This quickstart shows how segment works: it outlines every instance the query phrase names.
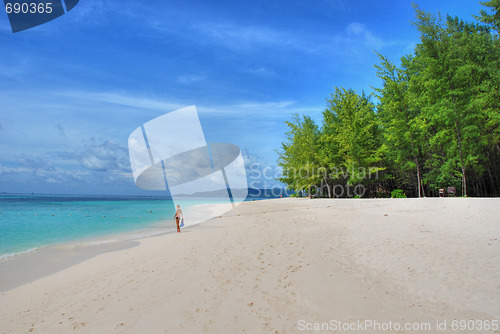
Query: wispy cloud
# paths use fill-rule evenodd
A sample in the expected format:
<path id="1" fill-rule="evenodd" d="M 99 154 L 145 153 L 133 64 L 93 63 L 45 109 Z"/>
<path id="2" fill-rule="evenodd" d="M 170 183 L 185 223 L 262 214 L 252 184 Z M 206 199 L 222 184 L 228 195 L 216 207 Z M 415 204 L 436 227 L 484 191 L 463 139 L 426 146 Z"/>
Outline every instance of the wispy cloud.
<path id="1" fill-rule="evenodd" d="M 31 167 L 21 166 L 9 167 L 5 166 L 0 163 L 0 176 L 8 176 L 10 182 L 14 182 L 18 186 L 24 184 L 28 184 L 31 190 L 33 185 L 48 184 L 59 184 L 67 186 L 78 184 L 87 184 L 91 182 L 84 176 L 88 175 L 88 172 L 75 170 L 67 171 L 69 170 L 51 169 L 47 170 L 43 169 L 34 169 Z M 27 159 L 33 159 L 32 157 Z"/>
<path id="2" fill-rule="evenodd" d="M 319 31 L 297 26 L 275 24 L 273 21 L 249 21 L 228 17 L 221 18 L 203 14 L 203 10 L 195 15 L 181 6 L 175 8 L 166 4 L 161 5 L 163 10 L 157 10 L 156 6 L 150 6 L 138 5 L 130 1 L 124 3 L 113 1 L 107 1 L 99 10 L 121 16 L 130 24 L 134 24 L 136 32 L 146 38 L 155 37 L 155 43 L 161 43 L 157 36 L 164 36 L 163 41 L 174 41 L 178 40 L 189 41 L 189 47 L 195 46 L 212 50 L 220 49 L 242 54 L 264 54 L 271 55 L 275 52 L 282 54 L 289 52 L 298 52 L 308 55 L 316 55 L 320 57 L 330 57 L 336 55 L 348 56 L 355 52 L 370 52 L 374 49 L 379 50 L 391 43 L 375 33 L 362 22 L 352 22 L 343 28 L 339 27 L 336 31 L 327 29 Z M 321 3 L 322 8 L 339 13 L 345 13 L 352 10 L 352 5 L 346 0 L 328 0 Z M 188 78 L 178 77 L 180 84 L 192 83 Z M 84 12 L 90 11 L 90 5 L 79 9 Z M 253 74 L 268 75 L 268 72 L 262 71 Z M 104 14 L 98 14 L 104 18 Z"/>
<path id="3" fill-rule="evenodd" d="M 0 77 L 5 77 L 9 79 L 13 79 L 17 81 L 22 81 L 25 75 L 30 72 L 31 68 L 29 60 L 25 55 L 19 54 L 9 54 L 7 58 L 4 54 L 4 57 L 0 56 Z"/>
<path id="4" fill-rule="evenodd" d="M 263 115 L 272 116 L 273 112 L 281 114 L 285 111 L 288 112 L 300 112 L 312 109 L 309 107 L 305 107 L 297 105 L 296 101 L 290 100 L 282 101 L 248 101 L 237 103 L 218 104 L 214 105 L 202 104 L 197 105 L 198 111 L 207 115 L 212 114 L 231 114 L 236 117 L 240 114 L 246 117 Z M 106 92 L 100 93 L 80 91 L 67 93 L 62 93 L 66 96 L 77 97 L 81 99 L 108 103 L 144 109 L 159 110 L 167 112 L 182 108 L 188 105 L 181 102 L 173 100 L 171 101 L 158 98 L 145 97 L 124 93 L 108 93 Z"/>
<path id="5" fill-rule="evenodd" d="M 177 81 L 182 84 L 187 85 L 202 81 L 206 79 L 206 76 L 202 75 L 183 75 L 178 77 L 177 76 Z"/>
<path id="6" fill-rule="evenodd" d="M 4 176 L 9 175 L 9 180 L 22 184 L 31 184 L 35 185 L 46 184 L 58 184 L 70 186 L 105 183 L 122 184 L 130 181 L 130 168 L 128 156 L 128 150 L 123 146 L 111 140 L 92 138 L 91 142 L 83 150 L 71 151 L 52 152 L 45 156 L 22 154 L 19 156 L 13 166 L 6 166 L 0 163 L 0 175 Z"/>
<path id="7" fill-rule="evenodd" d="M 58 184 L 67 185 L 76 183 L 79 184 L 86 184 L 90 183 L 89 180 L 83 177 L 84 173 L 79 173 L 74 171 L 68 172 L 70 171 L 62 171 L 50 174 L 38 175 L 36 182 L 43 182 L 51 184 Z"/>
<path id="8" fill-rule="evenodd" d="M 31 168 L 23 167 L 15 166 L 17 167 L 7 167 L 0 163 L 0 175 L 15 175 L 13 174 L 23 173 L 32 172 L 32 170 Z"/>
<path id="9" fill-rule="evenodd" d="M 364 24 L 357 22 L 353 22 L 348 25 L 346 29 L 347 37 L 351 38 L 360 43 L 368 48 L 379 50 L 387 44 L 381 38 L 370 31 Z"/>
<path id="10" fill-rule="evenodd" d="M 107 140 L 100 138 L 92 138 L 90 143 L 83 151 L 67 152 L 60 152 L 56 154 L 63 159 L 76 161 L 86 170 L 98 172 L 117 171 L 121 172 L 130 170 L 130 167 L 127 148 L 112 140 Z"/>
<path id="11" fill-rule="evenodd" d="M 41 171 L 45 171 L 52 172 L 56 170 L 52 163 L 47 159 L 39 156 L 31 157 L 28 156 L 24 154 L 19 157 L 18 162 L 20 164 L 28 168 L 29 168 L 34 172 Z"/>
<path id="12" fill-rule="evenodd" d="M 76 7 L 66 15 L 71 15 L 71 20 L 72 24 L 84 22 L 86 24 L 93 23 L 91 24 L 102 23 L 109 21 L 109 15 L 118 15 L 116 14 L 125 15 L 130 7 L 130 5 L 125 1 L 117 2 L 113 1 L 94 0 L 90 1 L 80 1 Z"/>
<path id="13" fill-rule="evenodd" d="M 255 47 L 271 46 L 275 48 L 285 46 L 292 47 L 297 45 L 296 41 L 288 31 L 281 31 L 262 25 L 248 26 L 227 22 L 225 23 L 201 23 L 196 26 L 197 30 L 204 35 L 213 43 L 232 49 L 247 49 Z"/>
<path id="14" fill-rule="evenodd" d="M 266 102 L 244 102 L 232 104 L 211 106 L 199 105 L 197 108 L 201 115 L 216 116 L 228 115 L 232 119 L 242 118 L 248 120 L 264 120 L 267 122 L 273 122 L 277 119 L 282 119 L 287 117 L 293 113 L 308 113 L 315 110 L 321 111 L 324 108 L 320 106 L 303 106 L 299 105 L 294 101 L 290 100 L 288 101 Z"/>
<path id="15" fill-rule="evenodd" d="M 293 101 L 281 101 L 279 102 L 248 102 L 239 104 L 235 104 L 226 106 L 219 106 L 220 110 L 225 110 L 229 108 L 246 109 L 284 109 L 289 107 L 295 104 L 295 102 Z M 214 112 L 216 112 L 215 109 Z"/>
<path id="16" fill-rule="evenodd" d="M 66 136 L 66 134 L 64 128 L 61 124 L 57 123 L 55 127 L 57 132 L 60 136 Z"/>
<path id="17" fill-rule="evenodd" d="M 266 67 L 259 67 L 257 68 L 247 69 L 245 72 L 249 73 L 253 75 L 264 77 L 269 77 L 276 76 L 277 74 L 274 70 Z"/>
<path id="18" fill-rule="evenodd" d="M 145 97 L 135 97 L 129 94 L 125 94 L 109 92 L 101 93 L 78 91 L 72 91 L 74 92 L 61 93 L 61 95 L 87 100 L 102 102 L 145 109 L 162 110 L 174 110 L 184 107 L 182 105 L 162 100 Z"/>
<path id="19" fill-rule="evenodd" d="M 313 32 L 301 29 L 285 28 L 279 28 L 264 23 L 254 24 L 244 24 L 227 20 L 225 21 L 199 20 L 183 22 L 181 30 L 178 24 L 170 21 L 150 19 L 147 24 L 150 29 L 164 34 L 181 35 L 185 38 L 189 38 L 193 43 L 208 44 L 212 47 L 219 47 L 238 52 L 257 52 L 270 49 L 283 51 L 290 50 L 312 53 L 323 54 L 327 51 L 336 53 L 340 52 L 351 53 L 358 46 L 363 46 L 371 50 L 377 50 L 395 43 L 386 41 L 381 37 L 374 33 L 364 24 L 360 22 L 352 22 L 343 29 L 336 32 L 329 31 L 321 32 L 315 31 Z M 331 1 L 331 6 L 338 7 L 347 11 L 349 6 L 343 1 Z"/>
<path id="20" fill-rule="evenodd" d="M 326 0 L 326 4 L 327 3 L 333 8 L 344 11 L 344 12 L 348 11 L 352 9 L 351 2 L 348 0 Z"/>

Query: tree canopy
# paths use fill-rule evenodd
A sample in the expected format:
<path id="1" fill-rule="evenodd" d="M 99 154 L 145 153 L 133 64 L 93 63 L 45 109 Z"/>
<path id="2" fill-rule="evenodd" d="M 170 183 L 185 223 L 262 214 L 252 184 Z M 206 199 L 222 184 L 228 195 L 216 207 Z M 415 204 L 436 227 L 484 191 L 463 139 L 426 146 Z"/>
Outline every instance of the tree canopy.
<path id="1" fill-rule="evenodd" d="M 455 187 L 461 196 L 500 196 L 500 61 L 499 26 L 500 0 L 481 2 L 486 8 L 476 17 L 480 23 L 467 22 L 455 17 L 440 17 L 424 11 L 415 5 L 415 26 L 420 33 L 420 41 L 412 53 L 401 58 L 400 64 L 396 64 L 383 55 L 378 54 L 377 75 L 382 80 L 382 87 L 375 88 L 378 104 L 374 104 L 363 91 L 360 95 L 351 89 L 336 87 L 327 102 L 320 127 L 308 116 L 293 115 L 278 161 L 284 172 L 280 180 L 293 190 L 321 196 L 353 197 L 354 193 L 334 191 L 337 185 L 348 186 L 363 185 L 363 196 L 387 196 L 393 189 L 402 189 L 408 196 L 435 196 L 440 188 Z"/>

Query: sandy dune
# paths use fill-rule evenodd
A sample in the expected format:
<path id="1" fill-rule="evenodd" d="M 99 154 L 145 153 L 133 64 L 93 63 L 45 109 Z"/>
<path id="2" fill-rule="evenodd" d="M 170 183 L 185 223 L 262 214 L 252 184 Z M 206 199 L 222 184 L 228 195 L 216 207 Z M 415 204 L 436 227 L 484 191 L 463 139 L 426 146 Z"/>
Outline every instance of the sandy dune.
<path id="1" fill-rule="evenodd" d="M 464 333 L 500 333 L 500 329 L 479 329 L 478 325 L 493 324 L 500 319 L 500 199 L 428 199 L 354 200 L 325 200 L 287 199 L 247 202 L 219 218 L 186 229 L 181 233 L 141 239 L 139 246 L 99 255 L 51 275 L 0 294 L 0 333 L 67 333 L 76 330 L 85 333 L 276 333 L 314 332 L 314 326 L 331 326 L 325 332 L 336 332 L 334 326 L 364 326 L 347 332 L 385 332 L 383 326 L 401 326 L 392 333 L 418 333 L 418 330 L 405 330 L 405 326 L 431 326 L 425 333 L 457 332 Z M 452 326 L 471 319 L 476 320 L 471 331 L 452 331 Z"/>

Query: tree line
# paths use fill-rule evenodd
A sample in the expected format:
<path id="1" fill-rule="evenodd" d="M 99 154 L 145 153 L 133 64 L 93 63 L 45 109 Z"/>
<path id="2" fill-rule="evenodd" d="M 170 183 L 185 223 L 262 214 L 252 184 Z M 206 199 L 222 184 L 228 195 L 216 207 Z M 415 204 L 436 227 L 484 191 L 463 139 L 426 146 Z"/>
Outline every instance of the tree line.
<path id="1" fill-rule="evenodd" d="M 411 54 L 402 57 L 399 64 L 395 64 L 382 54 L 378 54 L 377 75 L 382 81 L 382 87 L 374 87 L 377 103 L 372 102 L 372 96 L 349 89 L 337 87 L 327 100 L 327 107 L 322 114 L 322 121 L 319 126 L 309 116 L 296 114 L 287 122 L 288 132 L 279 152 L 278 165 L 284 170 L 280 179 L 290 190 L 327 197 L 350 197 L 350 193 L 334 191 L 340 186 L 363 185 L 363 197 L 387 197 L 394 189 L 400 189 L 409 197 L 437 196 L 440 188 L 455 187 L 459 196 L 500 196 L 500 40 L 500 0 L 481 2 L 484 7 L 476 17 L 478 23 L 467 22 L 458 18 L 431 14 L 414 5 L 416 19 L 414 24 L 420 33 L 420 41 Z"/>

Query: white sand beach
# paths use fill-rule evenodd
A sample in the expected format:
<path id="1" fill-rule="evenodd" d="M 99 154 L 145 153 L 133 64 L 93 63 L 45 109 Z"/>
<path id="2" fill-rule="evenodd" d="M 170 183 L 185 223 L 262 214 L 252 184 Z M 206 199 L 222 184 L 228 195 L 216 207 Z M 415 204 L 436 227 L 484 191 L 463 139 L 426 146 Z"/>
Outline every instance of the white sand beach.
<path id="1" fill-rule="evenodd" d="M 86 333 L 312 333 L 317 326 L 332 326 L 320 332 L 384 333 L 390 321 L 394 333 L 500 333 L 500 329 L 483 326 L 500 322 L 500 199 L 428 198 L 371 200 L 285 199 L 246 202 L 218 218 L 184 229 L 183 233 L 162 235 L 138 240 L 137 246 L 99 254 L 48 276 L 0 293 L 0 333 L 66 333 L 75 331 Z M 367 326 L 348 331 L 335 330 L 334 326 L 361 324 L 379 324 L 379 328 Z M 474 319 L 473 330 L 453 330 L 452 326 Z M 426 331 L 404 328 L 408 325 L 424 327 L 428 323 L 430 327 Z"/>

